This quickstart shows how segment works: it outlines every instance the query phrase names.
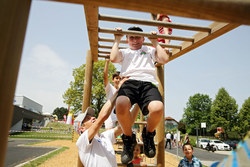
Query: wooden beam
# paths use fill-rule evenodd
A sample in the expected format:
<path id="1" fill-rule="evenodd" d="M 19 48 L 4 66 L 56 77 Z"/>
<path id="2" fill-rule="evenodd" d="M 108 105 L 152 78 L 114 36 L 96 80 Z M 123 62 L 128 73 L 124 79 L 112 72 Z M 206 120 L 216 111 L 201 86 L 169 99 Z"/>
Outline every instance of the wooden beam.
<path id="1" fill-rule="evenodd" d="M 99 48 L 112 49 L 112 46 L 102 45 L 98 45 Z M 125 49 L 129 47 L 124 47 L 120 46 L 117 48 L 121 49 Z"/>
<path id="2" fill-rule="evenodd" d="M 239 24 L 232 24 L 215 22 L 210 25 L 212 32 L 211 30 L 211 34 L 209 33 L 200 32 L 196 34 L 193 36 L 194 40 L 194 42 L 184 42 L 181 44 L 182 48 L 182 50 L 174 49 L 172 51 L 172 56 L 170 57 L 170 61 L 192 50 L 214 39 L 240 26 Z"/>
<path id="3" fill-rule="evenodd" d="M 183 47 L 180 45 L 176 45 L 161 43 L 159 43 L 162 47 L 173 48 L 181 49 Z M 112 42 L 113 44 L 114 40 L 115 39 L 109 38 L 100 37 L 99 36 L 98 41 L 105 42 Z M 152 46 L 153 46 L 151 42 L 144 42 L 143 45 Z M 122 43 L 127 44 L 127 40 L 121 40 L 120 43 Z"/>
<path id="4" fill-rule="evenodd" d="M 139 24 L 141 25 L 156 26 L 165 27 L 179 29 L 195 31 L 208 32 L 212 31 L 211 30 L 209 27 L 193 25 L 182 24 L 178 23 L 166 22 L 151 20 L 147 20 L 132 18 L 123 17 L 119 16 L 114 16 L 99 14 L 99 20 L 106 21 L 120 22 L 125 23 Z"/>
<path id="5" fill-rule="evenodd" d="M 83 4 L 83 0 L 43 0 L 46 1 L 50 1 L 61 2 L 66 3 L 79 4 Z"/>
<path id="6" fill-rule="evenodd" d="M 0 36 L 0 94 L 0 114 L 1 112 L 0 121 L 0 167 L 4 167 L 5 157 L 7 148 L 8 140 L 9 128 L 11 127 L 11 123 L 13 110 L 13 101 L 15 92 L 16 84 L 18 73 L 22 52 L 28 18 L 31 4 L 31 0 L 11 0 L 13 1 L 5 0 L 0 0 L 0 23 L 1 27 Z"/>
<path id="7" fill-rule="evenodd" d="M 98 53 L 106 54 L 110 54 L 110 51 L 108 51 L 98 50 Z M 98 57 L 99 57 L 99 56 L 98 55 Z"/>
<path id="8" fill-rule="evenodd" d="M 99 28 L 99 32 L 102 33 L 120 34 L 127 35 L 143 36 L 145 37 L 158 38 L 174 40 L 187 41 L 193 42 L 194 39 L 191 37 L 178 36 L 170 35 L 165 35 L 161 34 L 153 35 L 150 33 L 141 32 L 137 31 L 132 31 L 126 30 L 118 31 L 113 29 L 107 28 Z"/>
<path id="9" fill-rule="evenodd" d="M 89 39 L 90 47 L 93 58 L 93 62 L 94 61 L 96 62 L 98 58 L 98 6 L 92 5 L 84 5 L 85 15 L 87 27 Z"/>
<path id="10" fill-rule="evenodd" d="M 212 20 L 221 22 L 225 22 L 243 24 L 250 25 L 250 0 L 175 0 L 177 1 L 169 0 L 119 0 L 116 1 L 112 0 L 49 0 L 51 1 L 66 2 L 70 3 L 83 4 L 92 4 L 98 6 L 114 8 L 132 10 L 153 13 L 160 13 L 172 15 L 199 19 Z"/>
<path id="11" fill-rule="evenodd" d="M 180 0 L 176 1 L 170 0 L 136 0 L 138 1 L 130 0 L 121 0 L 117 1 L 111 0 L 83 0 L 83 3 L 92 3 L 100 6 L 114 8 L 132 10 L 153 13 L 160 13 L 178 16 L 210 20 L 233 23 L 244 24 L 250 25 L 250 0 Z"/>
<path id="12" fill-rule="evenodd" d="M 109 58 L 109 56 L 105 55 L 98 55 L 99 58 Z"/>

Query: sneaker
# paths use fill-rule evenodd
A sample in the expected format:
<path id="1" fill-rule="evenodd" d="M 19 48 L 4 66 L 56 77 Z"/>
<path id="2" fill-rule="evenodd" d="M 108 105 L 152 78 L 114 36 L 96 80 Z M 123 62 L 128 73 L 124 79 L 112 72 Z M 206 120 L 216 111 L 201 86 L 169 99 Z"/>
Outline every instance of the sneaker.
<path id="1" fill-rule="evenodd" d="M 148 132 L 147 133 L 146 128 L 145 126 L 142 133 L 142 137 L 144 145 L 144 151 L 145 155 L 149 158 L 153 158 L 155 156 L 156 152 L 156 150 L 154 142 L 154 137 L 156 133 L 155 131 L 153 132 Z"/>
<path id="2" fill-rule="evenodd" d="M 135 134 L 132 134 L 132 136 L 127 136 L 123 134 L 122 136 L 123 144 L 123 152 L 121 154 L 121 162 L 124 164 L 128 164 L 132 161 L 133 157 L 133 153 L 135 145 L 137 144 L 136 139 L 136 138 Z"/>

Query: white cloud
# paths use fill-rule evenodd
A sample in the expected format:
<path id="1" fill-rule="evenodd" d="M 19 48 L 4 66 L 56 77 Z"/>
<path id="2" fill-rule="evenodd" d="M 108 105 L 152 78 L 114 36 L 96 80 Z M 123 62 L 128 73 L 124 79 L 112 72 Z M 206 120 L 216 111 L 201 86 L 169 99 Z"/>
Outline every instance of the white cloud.
<path id="1" fill-rule="evenodd" d="M 23 60 L 21 64 L 16 92 L 16 95 L 21 95 L 26 96 L 31 99 L 43 105 L 43 112 L 48 112 L 52 113 L 55 108 L 64 106 L 63 101 L 62 95 L 65 90 L 69 87 L 69 83 L 72 78 L 72 68 L 70 64 L 63 60 L 53 49 L 46 45 L 39 44 L 32 48 L 29 54 L 23 56 Z"/>
<path id="2" fill-rule="evenodd" d="M 43 45 L 38 45 L 33 48 L 29 57 L 28 62 L 30 64 L 30 68 L 34 69 L 33 73 L 40 74 L 40 77 L 48 78 L 54 80 L 59 77 L 64 77 L 64 75 L 68 73 L 69 65 L 62 59 L 58 56 L 56 52 L 52 50 L 49 46 Z"/>

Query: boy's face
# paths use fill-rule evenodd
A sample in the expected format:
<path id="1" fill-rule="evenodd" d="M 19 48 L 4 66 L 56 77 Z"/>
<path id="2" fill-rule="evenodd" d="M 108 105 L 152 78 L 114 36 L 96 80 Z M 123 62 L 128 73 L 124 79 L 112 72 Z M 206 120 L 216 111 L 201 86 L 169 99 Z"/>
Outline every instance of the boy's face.
<path id="1" fill-rule="evenodd" d="M 169 18 L 167 17 L 162 17 L 162 21 L 167 22 L 169 22 Z"/>
<path id="2" fill-rule="evenodd" d="M 135 146 L 134 153 L 134 157 L 136 157 L 140 154 L 141 150 L 140 151 L 140 146 L 136 145 L 138 146 Z"/>
<path id="3" fill-rule="evenodd" d="M 135 50 L 141 49 L 142 46 L 144 41 L 144 37 L 140 36 L 132 36 L 128 35 L 127 38 L 128 43 L 130 47 L 130 49 Z"/>
<path id="4" fill-rule="evenodd" d="M 86 115 L 85 119 L 84 119 L 81 128 L 80 126 L 80 131 L 84 132 L 86 130 L 93 125 L 93 124 L 96 120 L 96 118 L 94 117 L 89 116 L 91 115 Z"/>
<path id="5" fill-rule="evenodd" d="M 116 76 L 112 79 L 112 83 L 113 82 L 115 87 L 118 87 L 119 83 L 121 79 L 120 76 Z"/>
<path id="6" fill-rule="evenodd" d="M 193 150 L 190 145 L 185 145 L 187 146 L 184 146 L 183 152 L 188 159 L 191 158 L 192 158 L 193 152 Z"/>

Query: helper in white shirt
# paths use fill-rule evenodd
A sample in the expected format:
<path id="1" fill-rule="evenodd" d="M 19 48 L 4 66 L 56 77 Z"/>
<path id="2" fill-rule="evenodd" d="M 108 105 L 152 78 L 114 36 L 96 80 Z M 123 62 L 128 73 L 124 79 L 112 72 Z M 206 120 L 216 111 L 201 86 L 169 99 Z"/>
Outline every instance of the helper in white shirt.
<path id="1" fill-rule="evenodd" d="M 113 143 L 115 142 L 115 138 L 121 134 L 122 132 L 121 128 L 118 125 L 116 128 L 108 130 L 100 134 L 98 133 L 101 127 L 104 122 L 109 116 L 114 106 L 117 95 L 116 91 L 115 94 L 105 103 L 100 112 L 97 118 L 94 115 L 95 113 L 93 109 L 89 107 L 84 113 L 79 114 L 75 120 L 80 122 L 82 124 L 78 130 L 81 134 L 77 141 L 76 145 L 78 149 L 80 159 L 84 167 L 91 167 L 95 166 L 102 167 L 116 167 L 117 165 L 115 154 L 113 147 Z M 135 107 L 131 114 L 131 118 L 135 119 L 139 111 L 139 107 Z"/>

